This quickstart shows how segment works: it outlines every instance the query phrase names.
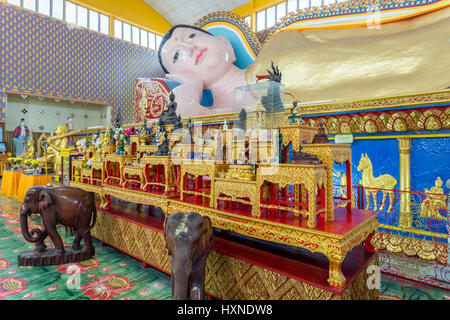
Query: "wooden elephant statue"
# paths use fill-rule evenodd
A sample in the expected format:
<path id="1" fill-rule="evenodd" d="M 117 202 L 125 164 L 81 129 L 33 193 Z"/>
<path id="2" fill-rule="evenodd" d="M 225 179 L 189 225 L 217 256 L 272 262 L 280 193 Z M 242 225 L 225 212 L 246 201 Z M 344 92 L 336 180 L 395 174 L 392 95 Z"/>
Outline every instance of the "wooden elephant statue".
<path id="1" fill-rule="evenodd" d="M 92 243 L 92 238 L 89 230 L 95 225 L 97 213 L 93 194 L 78 188 L 70 187 L 54 187 L 36 186 L 27 190 L 25 197 L 20 210 L 20 222 L 22 235 L 26 241 L 36 243 L 35 247 L 35 251 L 40 252 L 44 252 L 46 248 L 44 241 L 48 234 L 54 244 L 56 253 L 60 255 L 65 253 L 64 245 L 60 236 L 57 231 L 57 224 L 72 228 L 77 231 L 72 246 L 73 250 L 81 250 L 80 242 L 82 237 L 83 238 L 87 252 L 93 255 L 95 250 Z M 28 230 L 28 216 L 34 213 L 40 214 L 44 228 L 43 230 L 37 229 Z"/>
<path id="2" fill-rule="evenodd" d="M 191 211 L 190 213 L 175 213 L 166 218 L 164 229 L 164 236 L 166 243 L 166 247 L 171 258 L 172 300 L 203 300 L 205 290 L 205 269 L 207 257 L 211 249 L 213 241 L 213 230 L 210 218 Z"/>

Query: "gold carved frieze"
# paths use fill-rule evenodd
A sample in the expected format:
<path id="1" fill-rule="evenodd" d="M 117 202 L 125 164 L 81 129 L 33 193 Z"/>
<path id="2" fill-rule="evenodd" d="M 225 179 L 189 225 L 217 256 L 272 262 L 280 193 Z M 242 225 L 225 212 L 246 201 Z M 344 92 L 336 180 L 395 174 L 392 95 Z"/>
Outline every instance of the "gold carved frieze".
<path id="1" fill-rule="evenodd" d="M 104 186 L 104 194 L 115 197 L 126 201 L 143 204 L 152 205 L 159 207 L 163 210 L 164 214 L 168 214 L 167 213 L 168 198 L 167 197 L 140 191 L 127 189 L 111 186 Z"/>
<path id="2" fill-rule="evenodd" d="M 280 127 L 280 131 L 282 135 L 282 140 L 283 146 L 287 147 L 291 142 L 293 150 L 299 151 L 302 143 L 311 143 L 314 137 L 318 132 L 318 128 L 312 126 L 302 125 L 298 124 L 300 125 L 296 125 L 284 126 Z"/>
<path id="3" fill-rule="evenodd" d="M 369 109 L 368 111 L 350 115 L 323 116 L 319 115 L 305 118 L 305 122 L 310 126 L 316 126 L 322 121 L 328 134 L 370 133 L 385 132 L 396 132 L 434 130 L 445 130 L 450 129 L 450 108 L 436 107 L 438 108 L 424 108 L 410 109 L 403 111 L 385 111 L 371 112 Z"/>
<path id="4" fill-rule="evenodd" d="M 443 243 L 436 241 L 430 241 L 423 239 L 413 238 L 385 232 L 378 232 L 372 239 L 372 245 L 379 250 L 385 249 L 390 252 L 395 253 L 404 253 L 410 256 L 417 256 L 423 259 L 432 261 L 435 260 L 442 264 L 447 264 L 448 254 L 448 248 L 447 243 Z"/>
<path id="5" fill-rule="evenodd" d="M 97 186 L 83 183 L 80 182 L 70 181 L 70 186 L 82 189 L 86 191 L 95 193 L 99 195 L 102 194 L 103 190 L 101 186 Z"/>
<path id="6" fill-rule="evenodd" d="M 259 217 L 260 213 L 259 206 L 259 191 L 255 181 L 250 181 L 231 179 L 216 179 L 214 189 L 214 208 L 217 208 L 217 201 L 222 198 L 219 196 L 223 194 L 230 197 L 233 201 L 237 201 L 243 203 L 248 203 L 252 205 L 252 217 Z M 241 199 L 243 198 L 249 198 L 249 202 Z"/>
<path id="7" fill-rule="evenodd" d="M 265 180 L 266 181 L 279 184 L 282 188 L 288 185 L 304 184 L 302 185 L 310 186 L 309 190 L 315 190 L 314 194 L 317 193 L 317 187 L 320 188 L 326 184 L 327 178 L 326 169 L 326 165 L 310 165 L 288 164 L 260 164 L 257 170 L 257 185 L 261 186 Z"/>
<path id="8" fill-rule="evenodd" d="M 311 105 L 302 107 L 302 113 L 305 114 L 312 115 L 317 113 L 332 112 L 330 111 L 336 112 L 355 111 L 370 112 L 371 109 L 382 108 L 392 108 L 404 106 L 408 106 L 425 104 L 436 103 L 450 102 L 450 90 L 443 91 L 427 93 L 423 93 L 401 96 L 378 98 L 354 101 L 336 102 L 323 104 Z"/>
<path id="9" fill-rule="evenodd" d="M 311 153 L 317 156 L 321 162 L 327 165 L 332 167 L 334 162 L 341 164 L 347 161 L 351 162 L 352 156 L 351 149 L 349 144 L 334 144 L 328 143 L 330 144 L 306 144 L 302 146 L 303 150 L 308 153 Z"/>

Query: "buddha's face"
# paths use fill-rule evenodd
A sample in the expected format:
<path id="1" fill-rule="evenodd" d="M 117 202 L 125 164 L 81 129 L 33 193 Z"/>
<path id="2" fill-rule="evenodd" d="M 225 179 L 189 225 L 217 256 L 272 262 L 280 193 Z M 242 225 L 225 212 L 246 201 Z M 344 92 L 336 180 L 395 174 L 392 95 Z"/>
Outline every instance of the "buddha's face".
<path id="1" fill-rule="evenodd" d="M 203 81 L 204 85 L 207 86 L 215 82 L 233 66 L 233 62 L 236 60 L 232 46 L 227 39 L 221 36 L 215 37 L 206 33 L 191 28 L 179 27 L 173 31 L 171 38 L 166 41 L 161 50 L 161 58 L 164 65 L 170 74 L 179 75 L 186 78 L 194 78 Z"/>

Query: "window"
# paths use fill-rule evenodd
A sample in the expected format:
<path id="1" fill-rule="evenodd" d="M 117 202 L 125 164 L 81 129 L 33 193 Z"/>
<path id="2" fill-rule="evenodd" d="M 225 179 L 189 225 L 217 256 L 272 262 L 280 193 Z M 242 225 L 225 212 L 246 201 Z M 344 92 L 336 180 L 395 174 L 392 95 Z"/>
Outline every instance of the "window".
<path id="1" fill-rule="evenodd" d="M 251 25 L 251 17 L 250 16 L 246 16 L 244 19 L 246 23 L 247 23 L 250 28 Z"/>
<path id="2" fill-rule="evenodd" d="M 18 0 L 7 0 L 7 3 L 18 6 L 22 5 L 21 4 L 20 2 L 22 1 Z"/>
<path id="3" fill-rule="evenodd" d="M 53 0 L 52 3 L 52 17 L 63 20 L 64 18 L 64 0 Z"/>
<path id="4" fill-rule="evenodd" d="M 88 27 L 88 9 L 84 7 L 80 6 L 77 6 L 77 25 L 86 28 Z"/>
<path id="5" fill-rule="evenodd" d="M 267 9 L 266 10 L 266 28 L 269 28 L 275 25 L 276 23 L 276 7 L 274 6 Z"/>
<path id="6" fill-rule="evenodd" d="M 154 34 L 150 32 L 148 34 L 148 40 L 149 48 L 154 50 L 156 49 L 155 45 L 156 41 L 155 38 L 155 34 Z"/>
<path id="7" fill-rule="evenodd" d="M 280 3 L 276 5 L 260 11 L 256 13 L 256 32 L 261 31 L 267 28 L 273 27 L 275 25 L 279 22 L 291 12 L 296 12 L 297 9 L 302 8 L 304 2 L 308 8 L 309 6 L 309 0 L 289 0 Z"/>
<path id="8" fill-rule="evenodd" d="M 38 0 L 38 10 L 36 10 L 40 13 L 50 16 L 51 7 L 50 0 Z"/>
<path id="9" fill-rule="evenodd" d="M 127 41 L 131 41 L 131 26 L 129 24 L 125 23 L 123 23 L 123 40 Z"/>
<path id="10" fill-rule="evenodd" d="M 104 34 L 108 35 L 110 30 L 109 29 L 109 17 L 105 15 L 101 14 L 100 15 L 100 27 L 99 31 Z"/>
<path id="11" fill-rule="evenodd" d="M 324 0 L 324 5 L 328 5 L 336 3 L 336 1 L 334 0 Z"/>
<path id="12" fill-rule="evenodd" d="M 89 11 L 89 29 L 90 29 L 97 32 L 99 31 L 99 15 L 96 11 L 90 10 Z"/>
<path id="13" fill-rule="evenodd" d="M 31 10 L 36 11 L 36 1 L 34 0 L 23 0 L 23 2 L 22 6 L 26 9 L 27 9 Z"/>
<path id="14" fill-rule="evenodd" d="M 143 29 L 120 20 L 114 19 L 114 37 L 137 44 L 150 49 L 157 50 L 162 39 L 162 37 L 151 32 L 147 31 Z"/>
<path id="15" fill-rule="evenodd" d="M 156 35 L 155 38 L 156 42 L 155 40 L 155 50 L 159 50 L 159 46 L 162 40 L 162 36 Z"/>
<path id="16" fill-rule="evenodd" d="M 256 17 L 256 31 L 260 31 L 265 29 L 266 28 L 265 17 L 266 11 L 264 10 L 262 11 L 257 12 Z"/>
<path id="17" fill-rule="evenodd" d="M 122 22 L 116 19 L 114 21 L 114 35 L 116 38 L 123 39 L 122 30 Z"/>
<path id="18" fill-rule="evenodd" d="M 132 42 L 136 44 L 140 44 L 140 29 L 138 27 L 132 26 Z"/>
<path id="19" fill-rule="evenodd" d="M 287 13 L 294 12 L 298 9 L 297 2 L 299 1 L 295 0 L 288 0 L 287 3 Z"/>
<path id="20" fill-rule="evenodd" d="M 318 6 L 320 6 L 322 4 L 322 0 L 311 0 L 311 7 Z"/>
<path id="21" fill-rule="evenodd" d="M 299 9 L 303 9 L 311 7 L 309 5 L 309 0 L 299 0 Z"/>
<path id="22" fill-rule="evenodd" d="M 66 1 L 65 6 L 65 21 L 67 21 L 69 23 L 76 24 L 76 20 L 77 14 L 76 5 L 73 3 Z"/>
<path id="23" fill-rule="evenodd" d="M 144 30 L 141 29 L 140 32 L 140 45 L 145 46 L 143 47 L 148 47 L 148 32 Z"/>
<path id="24" fill-rule="evenodd" d="M 26 9 L 36 11 L 42 14 L 50 16 L 57 19 L 64 20 L 69 23 L 93 30 L 94 31 L 109 34 L 110 30 L 110 25 L 109 16 L 101 14 L 98 12 L 76 4 L 72 2 L 63 0 L 7 0 L 6 2 L 14 5 L 21 6 Z"/>
<path id="25" fill-rule="evenodd" d="M 276 21 L 277 23 L 281 21 L 282 18 L 286 16 L 287 12 L 286 11 L 286 2 L 282 2 L 276 6 Z"/>

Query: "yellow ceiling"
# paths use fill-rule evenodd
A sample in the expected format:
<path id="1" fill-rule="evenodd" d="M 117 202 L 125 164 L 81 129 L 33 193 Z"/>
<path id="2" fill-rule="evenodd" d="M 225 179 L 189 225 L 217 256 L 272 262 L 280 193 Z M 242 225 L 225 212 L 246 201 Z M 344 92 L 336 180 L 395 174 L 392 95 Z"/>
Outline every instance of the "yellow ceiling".
<path id="1" fill-rule="evenodd" d="M 165 34 L 172 26 L 164 17 L 142 0 L 69 0 L 71 1 L 84 6 L 98 11 L 129 23 L 159 34 Z"/>
<path id="2" fill-rule="evenodd" d="M 152 1 L 138 0 L 69 0 L 71 1 L 98 11 L 129 23 L 159 34 L 164 34 L 173 26 L 167 19 L 157 11 L 162 12 L 161 9 L 156 10 L 149 5 Z M 247 4 L 241 6 L 231 10 L 230 11 L 242 16 L 243 17 L 250 15 L 253 19 L 256 12 L 275 4 L 285 1 L 286 0 L 249 0 Z M 165 1 L 158 0 L 158 6 Z M 211 13 L 205 11 L 204 15 Z M 236 4 L 238 0 L 233 0 Z M 189 5 L 189 1 L 184 4 Z M 205 1 L 204 4 L 210 3 Z"/>

